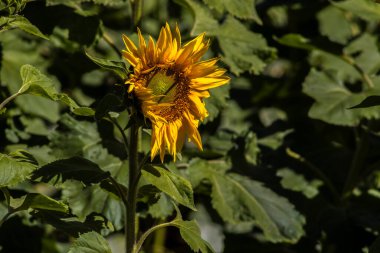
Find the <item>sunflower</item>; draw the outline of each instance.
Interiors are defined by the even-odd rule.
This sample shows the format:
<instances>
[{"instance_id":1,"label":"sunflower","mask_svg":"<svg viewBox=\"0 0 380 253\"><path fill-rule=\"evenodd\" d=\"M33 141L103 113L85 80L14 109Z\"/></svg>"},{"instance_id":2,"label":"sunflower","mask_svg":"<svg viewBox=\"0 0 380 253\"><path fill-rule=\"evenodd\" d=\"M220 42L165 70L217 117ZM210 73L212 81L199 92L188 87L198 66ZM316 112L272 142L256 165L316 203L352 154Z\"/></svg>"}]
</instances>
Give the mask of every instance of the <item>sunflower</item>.
<instances>
[{"instance_id":1,"label":"sunflower","mask_svg":"<svg viewBox=\"0 0 380 253\"><path fill-rule=\"evenodd\" d=\"M166 149L175 159L176 155L182 148L187 137L202 151L202 144L200 135L197 129L199 122L208 116L203 99L210 96L209 89L226 84L230 78L224 74L227 70L220 68L216 65L218 58L201 61L202 57L208 49L210 41L205 39L205 33L201 34L182 46L178 24L173 32L167 23L161 29L157 43L150 36L147 44L138 28L139 47L137 47L126 35L122 36L127 50L123 50L123 57L133 66L133 72L125 83L129 85L128 91L136 96L140 103L144 116L152 122L151 160L159 153L162 162L163 161Z\"/></svg>"}]
</instances>

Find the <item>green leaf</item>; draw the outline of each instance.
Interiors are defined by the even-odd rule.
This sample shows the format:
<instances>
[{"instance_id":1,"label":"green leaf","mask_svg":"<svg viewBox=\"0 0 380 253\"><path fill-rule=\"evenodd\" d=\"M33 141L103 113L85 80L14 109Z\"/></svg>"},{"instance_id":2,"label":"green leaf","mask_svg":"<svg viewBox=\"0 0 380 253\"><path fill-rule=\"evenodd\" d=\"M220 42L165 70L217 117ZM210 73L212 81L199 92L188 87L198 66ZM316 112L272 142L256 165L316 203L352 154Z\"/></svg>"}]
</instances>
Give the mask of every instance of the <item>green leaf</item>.
<instances>
[{"instance_id":1,"label":"green leaf","mask_svg":"<svg viewBox=\"0 0 380 253\"><path fill-rule=\"evenodd\" d=\"M197 223L194 220L190 221L185 221L178 219L177 219L170 223L178 228L179 228L181 236L191 248L194 252L199 252L206 253L215 252L212 248L209 243L202 239L200 235L200 230Z\"/></svg>"},{"instance_id":2,"label":"green leaf","mask_svg":"<svg viewBox=\"0 0 380 253\"><path fill-rule=\"evenodd\" d=\"M107 116L109 112L114 111L125 110L125 107L122 106L123 102L120 97L114 94L108 93L110 94L105 95L99 102L96 108L95 118L98 120L102 119L102 118Z\"/></svg>"},{"instance_id":3,"label":"green leaf","mask_svg":"<svg viewBox=\"0 0 380 253\"><path fill-rule=\"evenodd\" d=\"M321 34L327 36L331 41L336 42L342 44L346 44L352 35L352 30L350 22L347 19L343 11L333 6L328 6L317 14L317 18L319 23L319 29Z\"/></svg>"},{"instance_id":4,"label":"green leaf","mask_svg":"<svg viewBox=\"0 0 380 253\"><path fill-rule=\"evenodd\" d=\"M287 168L283 168L283 169L278 170L276 174L277 176L281 177L281 182L280 182L283 188L294 191L299 192L300 192L308 198L311 199L318 195L319 191L319 189L318 189L323 183L322 181L317 179L313 179L312 181L307 181L304 177L303 175L300 175L291 170Z\"/></svg>"},{"instance_id":5,"label":"green leaf","mask_svg":"<svg viewBox=\"0 0 380 253\"><path fill-rule=\"evenodd\" d=\"M258 146L258 140L256 134L252 132L249 132L245 139L245 151L244 155L247 162L253 165L257 165L258 155L260 151L260 149Z\"/></svg>"},{"instance_id":6,"label":"green leaf","mask_svg":"<svg viewBox=\"0 0 380 253\"><path fill-rule=\"evenodd\" d=\"M274 150L278 149L283 143L284 138L289 134L293 132L292 128L287 130L278 132L274 134L261 138L257 141L258 143L259 144L265 146Z\"/></svg>"},{"instance_id":7,"label":"green leaf","mask_svg":"<svg viewBox=\"0 0 380 253\"><path fill-rule=\"evenodd\" d=\"M69 106L72 112L79 112L83 116L90 116L94 114L90 108L83 110L77 110L80 108L75 101L71 99L68 95L62 93L58 93L53 83L49 78L42 74L39 70L32 66L27 64L21 67L20 72L23 83L18 93L21 94L28 94L45 97L54 101L60 101L64 103Z\"/></svg>"},{"instance_id":8,"label":"green leaf","mask_svg":"<svg viewBox=\"0 0 380 253\"><path fill-rule=\"evenodd\" d=\"M124 62L120 61L111 60L103 59L93 56L91 56L87 51L86 53L87 57L92 61L99 66L104 69L109 70L113 72L117 75L123 80L126 80L128 77L128 71Z\"/></svg>"},{"instance_id":9,"label":"green leaf","mask_svg":"<svg viewBox=\"0 0 380 253\"><path fill-rule=\"evenodd\" d=\"M206 31L209 35L216 36L223 53L222 60L230 66L231 72L238 75L246 71L257 75L263 71L267 61L275 58L276 50L268 46L264 37L260 34L254 33L249 30L241 23L230 15L218 29Z\"/></svg>"},{"instance_id":10,"label":"green leaf","mask_svg":"<svg viewBox=\"0 0 380 253\"><path fill-rule=\"evenodd\" d=\"M141 173L144 179L148 182L167 194L173 199L179 203L193 210L197 210L194 205L193 195L193 191L190 182L184 178L178 175L171 171L162 168L157 166L145 166Z\"/></svg>"},{"instance_id":11,"label":"green leaf","mask_svg":"<svg viewBox=\"0 0 380 253\"><path fill-rule=\"evenodd\" d=\"M11 207L14 208L13 212L25 210L29 209L29 208L41 210L52 211L65 213L69 213L69 206L59 201L53 199L45 195L37 193L28 193L28 194L18 199L11 199Z\"/></svg>"},{"instance_id":12,"label":"green leaf","mask_svg":"<svg viewBox=\"0 0 380 253\"><path fill-rule=\"evenodd\" d=\"M268 46L264 37L260 34L254 33L247 29L246 26L231 16L227 17L223 24L219 25L218 21L214 19L211 11L204 6L192 0L175 0L179 3L189 8L193 11L195 18L191 34L194 36L204 32L209 36L214 36L218 39L219 45L222 50L223 54L222 58L225 63L230 66L231 72L238 75L246 71L256 74L261 73L266 65L266 62L274 58L275 58L276 50Z\"/></svg>"},{"instance_id":13,"label":"green leaf","mask_svg":"<svg viewBox=\"0 0 380 253\"><path fill-rule=\"evenodd\" d=\"M379 60L380 58L380 54L379 49L377 45L377 37L366 33L365 33L359 37L352 42L346 47L344 49L344 53L351 56L355 61L360 68L366 73L371 74L376 74L380 69L380 64Z\"/></svg>"},{"instance_id":14,"label":"green leaf","mask_svg":"<svg viewBox=\"0 0 380 253\"><path fill-rule=\"evenodd\" d=\"M112 253L111 249L107 241L99 234L95 232L90 232L82 234L81 234L79 238L72 244L68 253Z\"/></svg>"},{"instance_id":15,"label":"green leaf","mask_svg":"<svg viewBox=\"0 0 380 253\"><path fill-rule=\"evenodd\" d=\"M31 213L34 217L42 220L43 222L51 225L57 229L65 232L74 237L79 237L79 234L96 231L100 233L110 229L107 219L103 216L95 213L91 213L83 219L79 219L75 216L62 213L43 210L39 209Z\"/></svg>"},{"instance_id":16,"label":"green leaf","mask_svg":"<svg viewBox=\"0 0 380 253\"><path fill-rule=\"evenodd\" d=\"M218 27L219 25L217 20L213 18L213 16L210 10L201 4L195 1L191 0L173 0L176 2L188 8L192 11L195 18L194 17L194 22L193 27L191 31L191 35L194 36L200 34L204 32L212 31L219 28Z\"/></svg>"},{"instance_id":17,"label":"green leaf","mask_svg":"<svg viewBox=\"0 0 380 253\"><path fill-rule=\"evenodd\" d=\"M231 86L229 85L224 85L210 90L210 92L211 96L209 98L205 99L206 108L208 112L209 116L205 119L204 123L211 122L218 116L220 111L228 105L227 101L229 97L229 93Z\"/></svg>"},{"instance_id":18,"label":"green leaf","mask_svg":"<svg viewBox=\"0 0 380 253\"><path fill-rule=\"evenodd\" d=\"M276 38L276 41L283 45L285 45L291 47L307 50L313 50L318 48L310 42L310 40L299 34L290 34L292 33L284 35L280 38Z\"/></svg>"},{"instance_id":19,"label":"green leaf","mask_svg":"<svg viewBox=\"0 0 380 253\"><path fill-rule=\"evenodd\" d=\"M380 96L373 95L366 98L359 104L352 107L350 109L362 108L366 108L375 106L379 106L380 104Z\"/></svg>"},{"instance_id":20,"label":"green leaf","mask_svg":"<svg viewBox=\"0 0 380 253\"><path fill-rule=\"evenodd\" d=\"M123 204L118 197L114 194L115 190L104 187L105 181L102 181L100 185L97 184L84 187L82 183L73 181L67 181L62 186L62 198L68 202L71 208L73 213L81 219L83 219L93 212L101 213L110 221L117 230L122 229L124 225L124 208ZM128 163L126 162L122 163L118 158L108 153L107 150L99 145L94 145L84 148L83 156L99 165L102 170L110 174L123 188L127 188L128 176Z\"/></svg>"},{"instance_id":21,"label":"green leaf","mask_svg":"<svg viewBox=\"0 0 380 253\"><path fill-rule=\"evenodd\" d=\"M30 177L31 172L33 172L37 167L36 161L34 159L31 155L24 151L16 151L8 155L0 153L0 187L7 187L16 185L22 182L26 179Z\"/></svg>"},{"instance_id":22,"label":"green leaf","mask_svg":"<svg viewBox=\"0 0 380 253\"><path fill-rule=\"evenodd\" d=\"M224 10L227 10L232 15L242 19L251 19L255 20L258 24L262 24L262 22L256 11L254 7L255 5L255 0L243 0L239 1L231 0L204 0L204 1L210 8L215 9L219 12L224 12Z\"/></svg>"},{"instance_id":23,"label":"green leaf","mask_svg":"<svg viewBox=\"0 0 380 253\"><path fill-rule=\"evenodd\" d=\"M331 3L337 7L347 11L349 11L363 19L369 21L379 21L380 19L380 4L376 3L375 1L369 0L347 0L343 1L331 1Z\"/></svg>"},{"instance_id":24,"label":"green leaf","mask_svg":"<svg viewBox=\"0 0 380 253\"><path fill-rule=\"evenodd\" d=\"M195 187L203 181L211 184L212 188L211 196L213 207L224 221L233 224L245 224L250 223L259 227L263 232L265 239L272 242L281 242L296 243L304 233L302 226L305 222L304 217L297 212L292 204L286 199L278 195L258 182L234 173L225 174L222 169L220 170L218 164L208 162L204 160L195 159L192 160L188 169L191 181Z\"/></svg>"},{"instance_id":25,"label":"green leaf","mask_svg":"<svg viewBox=\"0 0 380 253\"><path fill-rule=\"evenodd\" d=\"M356 126L363 119L380 118L380 112L376 107L351 110L348 109L356 105L357 105L367 97L371 95L379 94L380 90L380 78L378 77L372 79L375 86L374 88L369 88L364 86L362 91L358 92L353 92L348 89L343 81L339 79L336 72L331 71L327 73L312 69L303 84L303 92L315 99L315 102L309 110L309 117L322 120L330 124L348 126Z\"/></svg>"},{"instance_id":26,"label":"green leaf","mask_svg":"<svg viewBox=\"0 0 380 253\"><path fill-rule=\"evenodd\" d=\"M39 67L41 69L46 69L50 61L43 57L41 53L44 49L43 44L35 41L26 41L15 31L11 31L1 34L0 39L2 48L3 46L0 77L2 85L6 85L8 88L11 94L15 94L20 89L20 85L22 82L20 75L20 68L25 64L32 64ZM51 122L56 122L59 118L59 104L46 98L29 95L24 95L18 97L15 101L15 103L24 113L43 118L48 120ZM45 109L49 107L49 111Z\"/></svg>"},{"instance_id":27,"label":"green leaf","mask_svg":"<svg viewBox=\"0 0 380 253\"><path fill-rule=\"evenodd\" d=\"M16 15L12 15L14 16L4 17L0 17L0 24L8 24L2 29L7 29L18 28L26 32L44 39L49 40L49 38L42 33L41 32L37 27L32 24L31 24L29 20L22 16Z\"/></svg>"},{"instance_id":28,"label":"green leaf","mask_svg":"<svg viewBox=\"0 0 380 253\"><path fill-rule=\"evenodd\" d=\"M61 178L62 182L64 182L69 179L77 180L82 182L86 185L90 185L101 181L109 177L109 173L102 170L97 164L86 159L81 157L74 157L66 159L58 160L48 164L35 171L32 178L35 180L39 178L44 182L48 182L52 179L56 177Z\"/></svg>"},{"instance_id":29,"label":"green leaf","mask_svg":"<svg viewBox=\"0 0 380 253\"><path fill-rule=\"evenodd\" d=\"M89 147L95 145L101 141L99 134L96 127L96 124L91 122L85 121L80 121L75 119L68 114L64 114L61 118L59 124L59 130L51 132L49 136L50 146L52 150L52 154L59 158L69 158L73 156L78 156L82 155L84 151L84 147Z\"/></svg>"},{"instance_id":30,"label":"green leaf","mask_svg":"<svg viewBox=\"0 0 380 253\"><path fill-rule=\"evenodd\" d=\"M169 217L173 213L174 209L171 200L166 194L162 193L160 193L160 196L157 202L153 204L149 205L148 212L153 218L160 219L164 220L164 219Z\"/></svg>"}]
</instances>

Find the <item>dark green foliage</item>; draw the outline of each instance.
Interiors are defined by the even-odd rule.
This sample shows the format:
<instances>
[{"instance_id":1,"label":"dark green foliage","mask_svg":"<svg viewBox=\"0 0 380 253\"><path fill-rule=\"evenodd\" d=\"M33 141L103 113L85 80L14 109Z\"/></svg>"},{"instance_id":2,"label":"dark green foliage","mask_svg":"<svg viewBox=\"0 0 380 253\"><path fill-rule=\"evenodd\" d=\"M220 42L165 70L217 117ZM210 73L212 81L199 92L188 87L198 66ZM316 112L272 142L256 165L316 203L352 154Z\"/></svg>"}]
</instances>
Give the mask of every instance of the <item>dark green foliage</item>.
<instances>
[{"instance_id":1,"label":"dark green foliage","mask_svg":"<svg viewBox=\"0 0 380 253\"><path fill-rule=\"evenodd\" d=\"M99 253L124 252L125 208L131 208L125 197L137 187L137 238L143 252L178 252L339 253L380 252L380 73L380 2L375 0L307 1L247 0L46 0L0 0L0 146L0 252L57 253ZM209 115L199 126L204 150L200 151L187 142L175 162L167 155L162 165L157 158L150 159L151 122L142 116L141 103L128 93L127 79L133 75L133 69L122 56L124 34L137 43L137 25L147 39L150 34L155 40L166 21L172 28L177 23L181 31L183 44L205 31L211 47L203 58L220 57L219 67L226 69L231 79L230 84L210 90L211 97L204 99ZM139 134L137 182L130 182L129 153L131 139L127 134L136 124L144 129ZM143 9L139 12L137 6L142 1Z\"/></svg>"}]
</instances>

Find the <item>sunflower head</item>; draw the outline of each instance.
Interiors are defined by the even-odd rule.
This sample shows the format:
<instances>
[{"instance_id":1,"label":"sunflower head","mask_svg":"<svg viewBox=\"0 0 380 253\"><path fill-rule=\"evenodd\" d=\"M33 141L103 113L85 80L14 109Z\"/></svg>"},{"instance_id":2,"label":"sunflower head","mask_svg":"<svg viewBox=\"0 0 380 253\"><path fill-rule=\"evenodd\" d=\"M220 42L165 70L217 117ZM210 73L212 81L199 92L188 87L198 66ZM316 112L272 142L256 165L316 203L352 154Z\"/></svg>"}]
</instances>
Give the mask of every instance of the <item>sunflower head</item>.
<instances>
[{"instance_id":1,"label":"sunflower head","mask_svg":"<svg viewBox=\"0 0 380 253\"><path fill-rule=\"evenodd\" d=\"M139 46L135 45L127 36L122 35L127 50L123 50L123 57L133 66L133 72L126 82L129 86L128 91L136 96L141 105L142 112L152 123L151 156L152 160L159 152L161 161L163 161L166 149L175 159L177 152L181 150L186 139L193 142L202 151L201 138L197 129L199 122L208 116L203 99L210 96L208 90L225 84L229 81L229 77L225 75L226 70L219 68L216 64L219 58L214 58L207 60L200 60L209 47L209 40L205 39L204 33L181 46L181 36L178 26L172 31L167 23L161 30L156 43L151 36L147 43L138 29Z\"/></svg>"}]
</instances>

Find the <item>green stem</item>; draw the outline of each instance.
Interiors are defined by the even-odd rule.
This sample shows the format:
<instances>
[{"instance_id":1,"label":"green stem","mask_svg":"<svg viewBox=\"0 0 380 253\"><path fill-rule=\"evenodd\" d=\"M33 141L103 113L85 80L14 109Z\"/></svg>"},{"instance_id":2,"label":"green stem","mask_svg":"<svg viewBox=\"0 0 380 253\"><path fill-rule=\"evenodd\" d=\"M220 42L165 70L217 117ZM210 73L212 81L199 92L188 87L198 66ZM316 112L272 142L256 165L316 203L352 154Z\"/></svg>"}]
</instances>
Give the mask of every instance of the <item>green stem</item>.
<instances>
[{"instance_id":1,"label":"green stem","mask_svg":"<svg viewBox=\"0 0 380 253\"><path fill-rule=\"evenodd\" d=\"M10 102L15 99L15 98L21 94L22 93L18 93L18 92L14 94L4 100L0 105L0 111Z\"/></svg>"},{"instance_id":2,"label":"green stem","mask_svg":"<svg viewBox=\"0 0 380 253\"><path fill-rule=\"evenodd\" d=\"M368 151L368 144L369 138L368 133L366 130L365 133L363 133L361 137L357 137L356 144L357 142L355 151L348 174L343 190L343 197L345 198L349 196L351 191L355 186L356 182L358 182L358 179L360 175L360 171L362 170L365 157Z\"/></svg>"},{"instance_id":3,"label":"green stem","mask_svg":"<svg viewBox=\"0 0 380 253\"><path fill-rule=\"evenodd\" d=\"M135 27L138 26L142 16L143 2L143 0L131 0L132 14L132 23Z\"/></svg>"},{"instance_id":4,"label":"green stem","mask_svg":"<svg viewBox=\"0 0 380 253\"><path fill-rule=\"evenodd\" d=\"M165 251L165 243L167 231L167 228L165 227L161 229L156 231L154 235L154 240L152 249L152 253L164 253Z\"/></svg>"},{"instance_id":5,"label":"green stem","mask_svg":"<svg viewBox=\"0 0 380 253\"><path fill-rule=\"evenodd\" d=\"M340 196L338 192L329 178L316 166L305 158L303 157L299 154L293 151L289 148L288 149L287 147L286 152L290 157L299 161L304 164L317 176L323 181L325 185L330 191L333 196L333 197L336 202L340 202Z\"/></svg>"},{"instance_id":6,"label":"green stem","mask_svg":"<svg viewBox=\"0 0 380 253\"><path fill-rule=\"evenodd\" d=\"M129 152L128 142L127 138L123 129L117 121L117 120L108 115L108 117L111 121L117 128L121 134L122 136L124 145L127 152Z\"/></svg>"},{"instance_id":7,"label":"green stem","mask_svg":"<svg viewBox=\"0 0 380 253\"><path fill-rule=\"evenodd\" d=\"M109 35L104 31L103 32L103 38L108 45L113 49L120 58L122 57L122 55L120 51L115 44Z\"/></svg>"},{"instance_id":8,"label":"green stem","mask_svg":"<svg viewBox=\"0 0 380 253\"><path fill-rule=\"evenodd\" d=\"M14 213L12 212L8 212L0 221L0 228L4 222Z\"/></svg>"},{"instance_id":9,"label":"green stem","mask_svg":"<svg viewBox=\"0 0 380 253\"><path fill-rule=\"evenodd\" d=\"M129 159L129 181L128 192L127 197L128 207L126 211L127 222L126 235L126 253L132 253L136 242L136 235L135 231L136 225L136 209L137 189L138 177L139 173L138 160L138 137L139 127L136 122L131 125L130 131L130 136Z\"/></svg>"},{"instance_id":10,"label":"green stem","mask_svg":"<svg viewBox=\"0 0 380 253\"><path fill-rule=\"evenodd\" d=\"M368 75L369 74L365 73L363 69L350 57L346 55L342 55L341 58L342 59L346 62L353 66L359 73L361 76L363 80L367 85L370 88L374 88L374 85L372 81Z\"/></svg>"},{"instance_id":11,"label":"green stem","mask_svg":"<svg viewBox=\"0 0 380 253\"><path fill-rule=\"evenodd\" d=\"M140 250L144 242L149 235L155 231L161 228L167 227L172 225L173 222L166 222L168 223L163 223L155 226L146 231L141 237L137 243L134 249L133 253L138 253Z\"/></svg>"}]
</instances>

